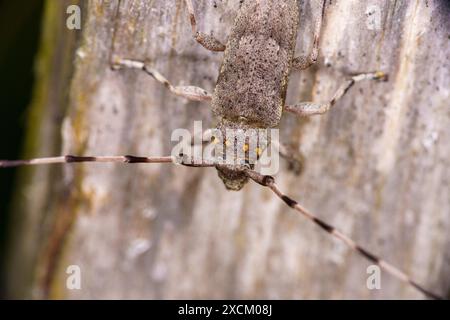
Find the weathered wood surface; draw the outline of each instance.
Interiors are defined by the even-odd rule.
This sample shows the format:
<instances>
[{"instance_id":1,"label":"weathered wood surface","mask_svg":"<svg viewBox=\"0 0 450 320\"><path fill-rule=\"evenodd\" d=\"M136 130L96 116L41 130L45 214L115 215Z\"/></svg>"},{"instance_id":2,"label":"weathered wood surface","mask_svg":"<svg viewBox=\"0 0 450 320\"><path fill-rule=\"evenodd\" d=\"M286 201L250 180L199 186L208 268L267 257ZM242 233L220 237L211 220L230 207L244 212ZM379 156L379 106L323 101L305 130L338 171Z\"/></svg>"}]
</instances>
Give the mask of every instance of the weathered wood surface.
<instances>
[{"instance_id":1,"label":"weathered wood surface","mask_svg":"<svg viewBox=\"0 0 450 320\"><path fill-rule=\"evenodd\" d=\"M37 185L48 206L37 206L32 197L22 195L22 214L35 217L17 229L11 266L30 260L26 255L34 250L38 258L27 267L35 279L32 285L24 283L21 291L35 297L108 298L424 298L420 294L388 275L382 273L381 290L368 290L366 284L368 262L292 211L261 186L250 184L240 192L227 192L214 169L195 169L166 165L85 164L64 166L59 175L41 174L45 168L36 169L34 178L22 188L30 193ZM283 139L301 152L305 159L303 174L296 176L284 163L277 177L280 187L311 210L384 258L405 270L415 279L438 293L447 294L450 283L450 6L444 0L414 1L361 1L339 0L328 4L322 35L319 64L310 70L292 75L287 102L329 99L347 72L382 70L389 72L390 80L385 83L361 82L327 115L304 119L285 114L280 127ZM131 58L147 59L175 84L195 85L213 90L222 54L208 52L193 41L184 2L180 0L120 1L86 1L81 44L77 51L67 111L63 120L60 153L105 155L113 154L168 155L171 149L170 134L175 128L193 128L193 120L204 120L204 128L214 125L208 104L188 102L171 94L151 78L137 71L113 71L108 67L111 53ZM225 41L240 1L194 0L200 29ZM311 46L313 19L319 16L321 1L307 1L300 5L302 10L297 53L306 53ZM68 265L80 265L82 272L82 290L66 290L66 270ZM379 9L380 25L370 24ZM10 287L21 274L12 272ZM44 156L42 149L35 154Z\"/></svg>"}]
</instances>

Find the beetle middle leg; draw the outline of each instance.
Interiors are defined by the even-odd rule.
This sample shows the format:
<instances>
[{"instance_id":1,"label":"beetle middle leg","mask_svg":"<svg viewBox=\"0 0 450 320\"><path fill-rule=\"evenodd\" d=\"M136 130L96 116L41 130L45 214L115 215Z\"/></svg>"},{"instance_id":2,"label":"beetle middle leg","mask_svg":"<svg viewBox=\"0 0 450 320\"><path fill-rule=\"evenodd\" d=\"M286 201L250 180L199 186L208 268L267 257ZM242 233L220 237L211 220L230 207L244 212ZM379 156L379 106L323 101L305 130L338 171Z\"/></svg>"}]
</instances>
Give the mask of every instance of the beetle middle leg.
<instances>
[{"instance_id":1,"label":"beetle middle leg","mask_svg":"<svg viewBox=\"0 0 450 320\"><path fill-rule=\"evenodd\" d=\"M148 64L142 61L130 59L114 58L112 63L113 69L126 68L130 68L142 70L146 73L165 86L174 94L188 99L194 101L210 101L212 98L211 94L204 89L194 86L175 86L170 83L163 75L153 68Z\"/></svg>"},{"instance_id":2,"label":"beetle middle leg","mask_svg":"<svg viewBox=\"0 0 450 320\"><path fill-rule=\"evenodd\" d=\"M364 80L387 80L387 75L382 72L375 72L371 73L366 73L358 74L353 76L344 83L337 91L331 100L325 103L305 102L293 105L285 105L284 110L295 114L301 116L307 116L319 114L324 114L333 107L338 100L342 98L349 89L357 82Z\"/></svg>"}]
</instances>

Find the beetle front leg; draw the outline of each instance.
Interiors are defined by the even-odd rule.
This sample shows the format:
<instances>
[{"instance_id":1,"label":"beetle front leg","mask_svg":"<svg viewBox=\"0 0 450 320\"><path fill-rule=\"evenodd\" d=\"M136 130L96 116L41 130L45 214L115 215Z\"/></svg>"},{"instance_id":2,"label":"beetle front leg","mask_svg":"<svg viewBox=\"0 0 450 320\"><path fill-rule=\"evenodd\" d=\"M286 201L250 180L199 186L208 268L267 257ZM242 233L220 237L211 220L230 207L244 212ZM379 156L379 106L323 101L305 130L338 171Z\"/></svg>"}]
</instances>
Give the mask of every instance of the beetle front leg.
<instances>
[{"instance_id":1,"label":"beetle front leg","mask_svg":"<svg viewBox=\"0 0 450 320\"><path fill-rule=\"evenodd\" d=\"M303 170L305 161L304 157L301 153L290 146L280 142L276 141L272 141L271 143L273 143L275 148L278 152L280 156L286 160L288 164L288 169L292 171L297 175L300 175Z\"/></svg>"}]
</instances>

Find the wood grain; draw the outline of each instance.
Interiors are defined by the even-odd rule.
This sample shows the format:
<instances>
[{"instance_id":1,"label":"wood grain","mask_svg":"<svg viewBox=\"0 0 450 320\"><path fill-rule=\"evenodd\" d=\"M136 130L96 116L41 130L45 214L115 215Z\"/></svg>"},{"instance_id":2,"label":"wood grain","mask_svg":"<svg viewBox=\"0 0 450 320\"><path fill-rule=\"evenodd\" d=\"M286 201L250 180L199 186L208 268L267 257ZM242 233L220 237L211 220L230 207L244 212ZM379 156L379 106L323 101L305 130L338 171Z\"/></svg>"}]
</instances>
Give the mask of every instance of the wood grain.
<instances>
[{"instance_id":1,"label":"wood grain","mask_svg":"<svg viewBox=\"0 0 450 320\"><path fill-rule=\"evenodd\" d=\"M56 168L52 176L45 167L28 172L31 176L18 192L22 215L37 217L16 225L11 268L32 260L26 272L33 274L34 281L23 284L19 294L33 297L70 298L258 298L315 299L358 298L362 299L423 298L420 294L388 275L382 273L381 290L368 290L366 286L368 262L292 211L261 186L251 183L240 192L227 192L214 169L195 169L167 165L75 164ZM285 113L280 126L283 140L302 153L305 159L302 175L297 175L284 164L277 177L280 187L312 211L382 257L403 269L416 280L444 296L450 288L450 79L450 6L444 0L362 2L341 0L328 3L318 65L310 70L292 75L288 91L287 103L328 100L348 73L379 70L389 73L389 82L359 82L329 114L301 120ZM62 120L60 152L64 154L102 155L116 154L167 155L171 149L170 134L176 128L193 128L193 120L203 120L205 127L214 125L209 104L188 102L172 95L150 77L135 70L112 71L108 66L111 52L124 57L148 60L174 84L195 85L213 91L222 54L208 52L192 39L186 8L183 0L84 1L82 39L76 52L66 112ZM225 42L240 1L194 0L200 30ZM301 19L296 53L307 53L312 43L313 19L320 15L320 1L301 2ZM67 265L80 265L82 272L82 290L66 290ZM38 206L28 194L38 186L47 206ZM379 10L380 24L373 29L366 11ZM60 79L56 78L46 85L49 92ZM18 274L10 279L10 287L15 287ZM33 154L50 157L39 148ZM28 260L32 251L38 258Z\"/></svg>"}]
</instances>

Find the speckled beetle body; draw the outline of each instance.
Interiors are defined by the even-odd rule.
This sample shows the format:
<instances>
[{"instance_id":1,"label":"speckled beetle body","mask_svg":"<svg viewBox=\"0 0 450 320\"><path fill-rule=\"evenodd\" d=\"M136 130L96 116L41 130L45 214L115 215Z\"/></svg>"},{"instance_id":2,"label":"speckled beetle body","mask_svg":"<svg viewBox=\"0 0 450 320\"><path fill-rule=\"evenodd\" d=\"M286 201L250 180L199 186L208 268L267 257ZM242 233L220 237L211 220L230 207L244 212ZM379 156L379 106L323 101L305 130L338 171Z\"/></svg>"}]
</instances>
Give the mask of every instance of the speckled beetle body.
<instances>
[{"instance_id":1,"label":"speckled beetle body","mask_svg":"<svg viewBox=\"0 0 450 320\"><path fill-rule=\"evenodd\" d=\"M212 98L212 111L219 121L218 128L224 132L228 127L235 127L245 130L249 128L267 128L277 126L281 118L286 95L288 80L295 49L299 15L297 0L275 1L263 0L261 1L245 1L238 12L234 25L229 36L215 89ZM217 165L217 170L226 187L232 190L240 190L248 179L245 173L245 166Z\"/></svg>"}]
</instances>

